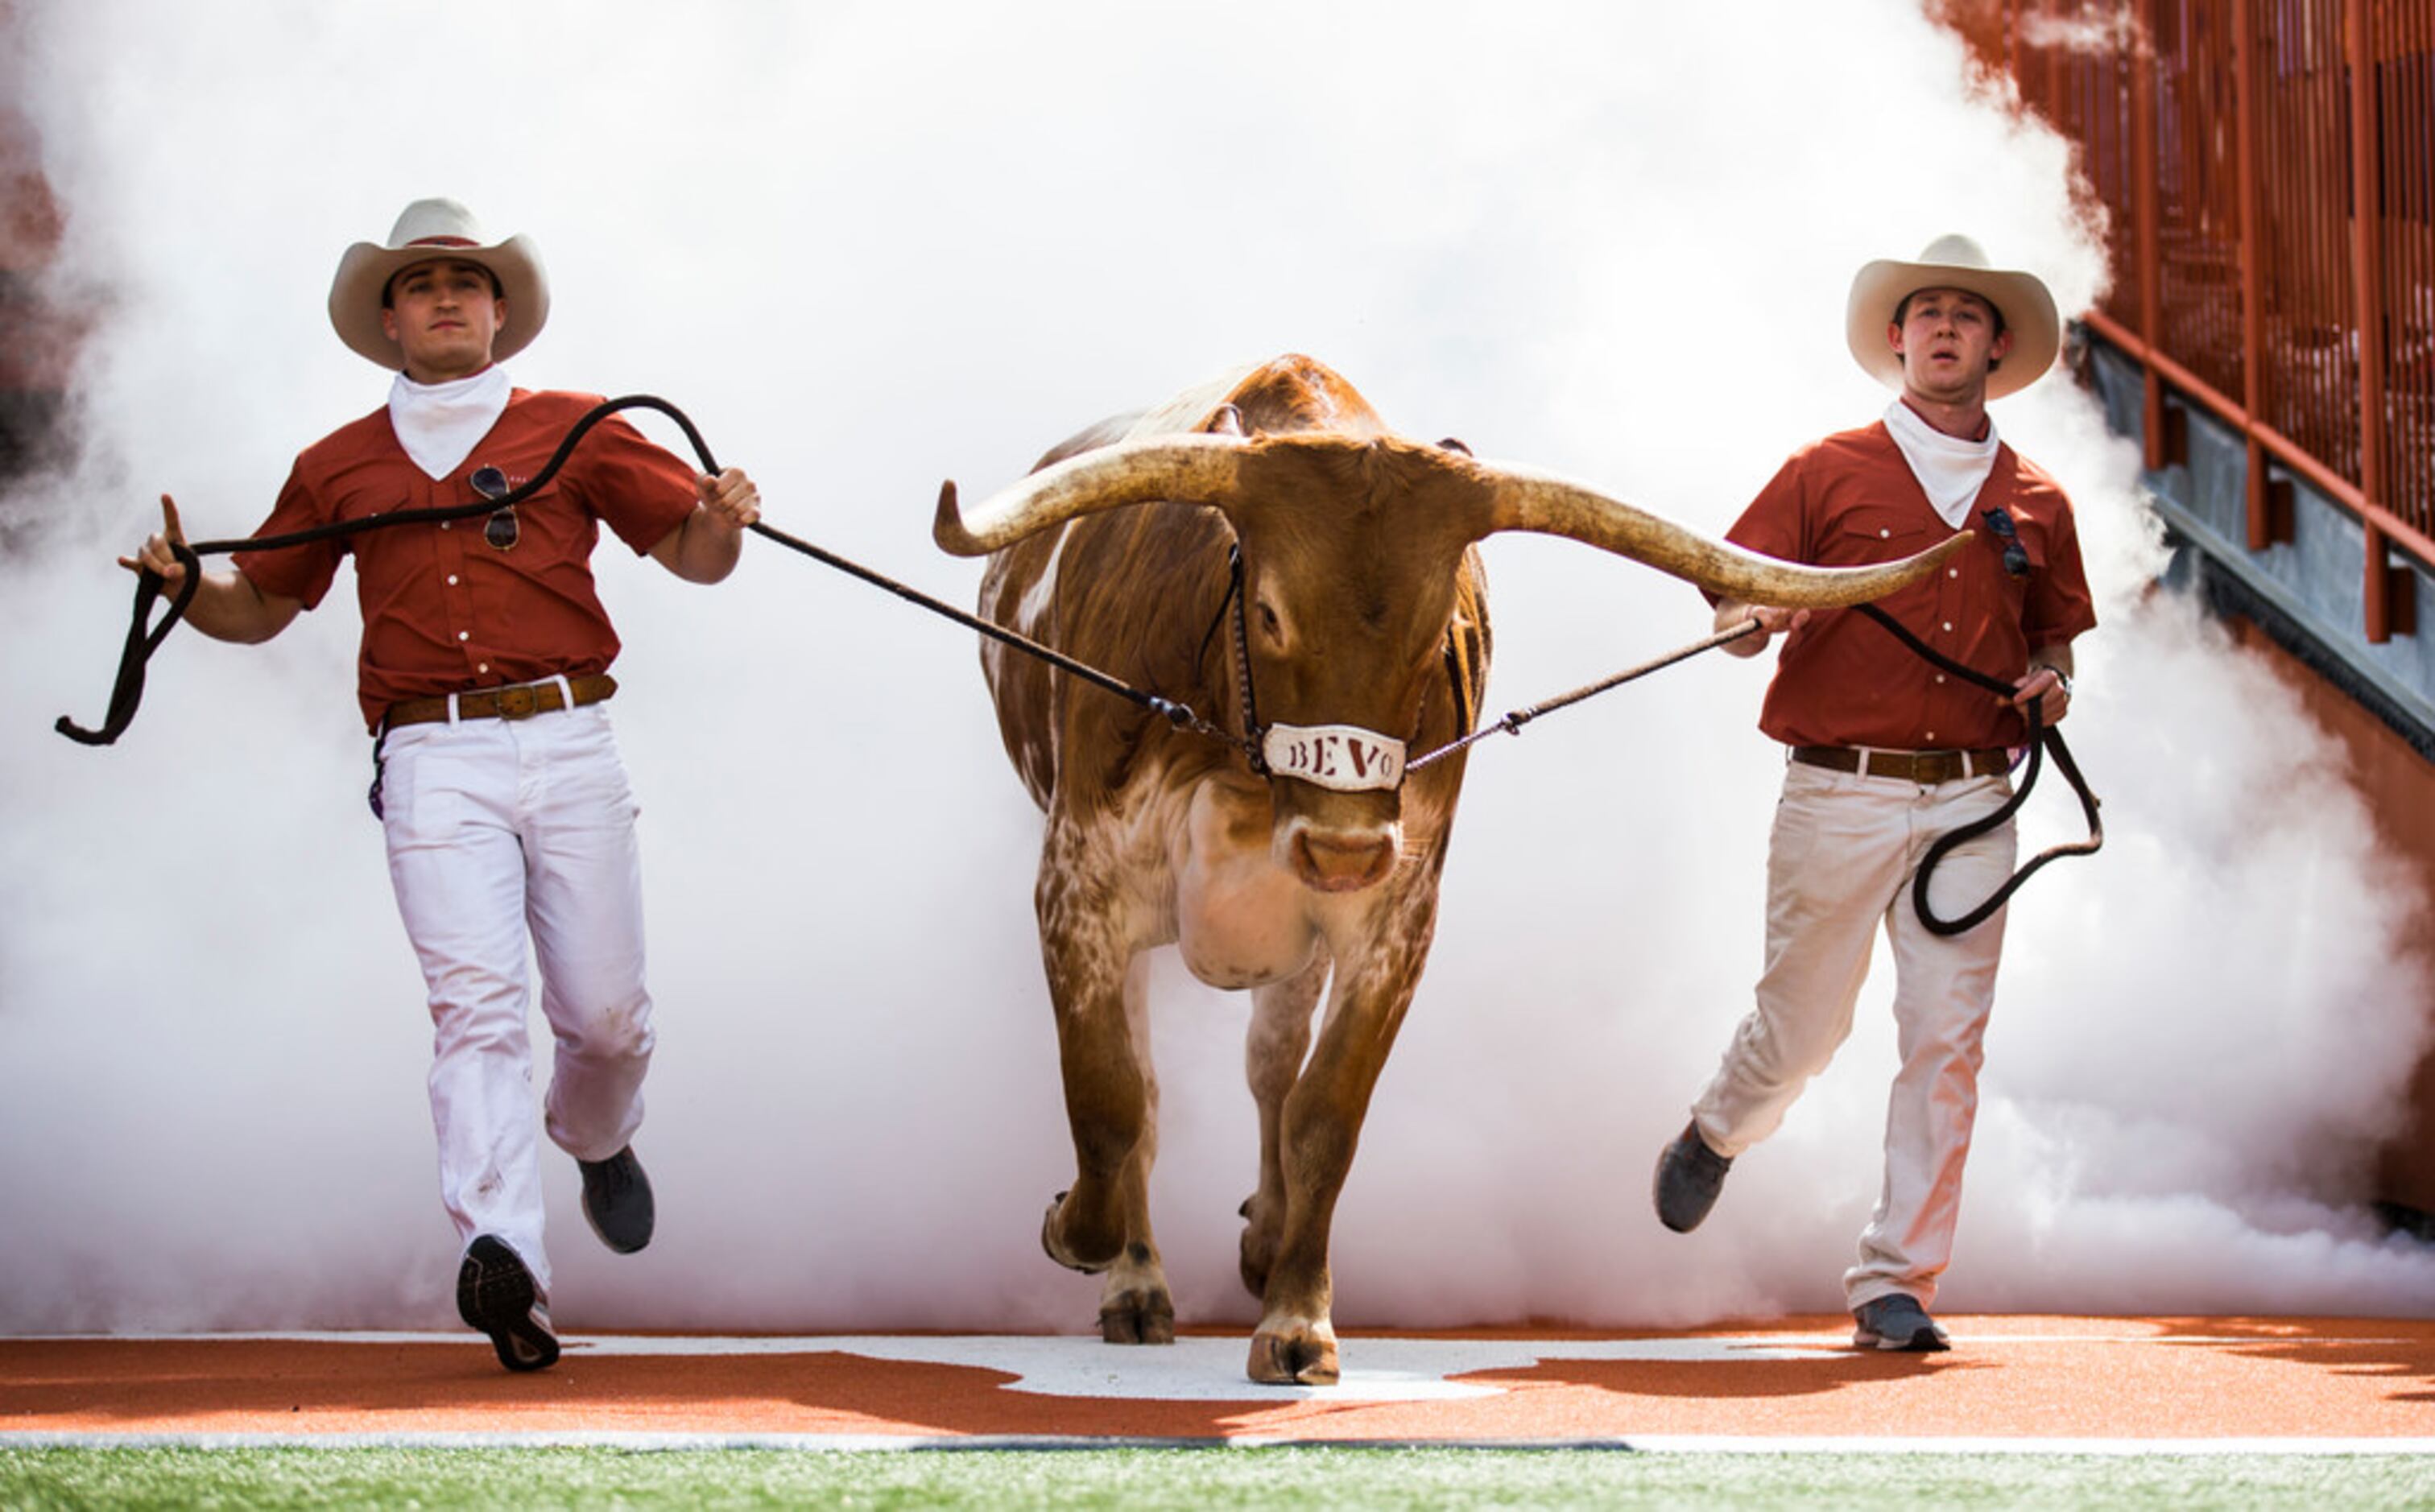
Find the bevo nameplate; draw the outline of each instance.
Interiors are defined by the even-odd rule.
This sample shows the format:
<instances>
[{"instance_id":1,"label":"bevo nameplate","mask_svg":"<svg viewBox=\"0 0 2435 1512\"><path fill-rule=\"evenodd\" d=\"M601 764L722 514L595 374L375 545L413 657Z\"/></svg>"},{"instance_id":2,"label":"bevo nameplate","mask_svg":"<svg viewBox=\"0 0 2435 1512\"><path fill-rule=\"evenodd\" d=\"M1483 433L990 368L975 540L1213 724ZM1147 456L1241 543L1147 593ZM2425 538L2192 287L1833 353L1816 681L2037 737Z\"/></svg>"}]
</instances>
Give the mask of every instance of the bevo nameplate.
<instances>
[{"instance_id":1,"label":"bevo nameplate","mask_svg":"<svg viewBox=\"0 0 2435 1512\"><path fill-rule=\"evenodd\" d=\"M1304 727L1278 724L1269 726L1263 740L1263 755L1272 774L1294 778L1338 791L1392 790L1401 784L1406 761L1406 743L1360 727L1338 725Z\"/></svg>"}]
</instances>

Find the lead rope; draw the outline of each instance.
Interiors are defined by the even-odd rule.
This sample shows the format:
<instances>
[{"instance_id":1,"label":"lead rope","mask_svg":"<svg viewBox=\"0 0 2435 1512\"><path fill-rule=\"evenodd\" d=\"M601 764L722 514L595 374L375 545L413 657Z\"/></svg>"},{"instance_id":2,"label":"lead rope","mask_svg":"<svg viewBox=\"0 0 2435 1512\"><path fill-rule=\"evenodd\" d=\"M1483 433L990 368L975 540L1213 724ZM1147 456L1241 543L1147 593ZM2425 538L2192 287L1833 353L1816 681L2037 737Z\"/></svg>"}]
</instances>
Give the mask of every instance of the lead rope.
<instances>
[{"instance_id":1,"label":"lead rope","mask_svg":"<svg viewBox=\"0 0 2435 1512\"><path fill-rule=\"evenodd\" d=\"M2103 843L2097 800L2057 730L2042 729L2034 704L2025 711L2030 735L2029 765L2019 788L2002 808L1939 839L1928 851L1914 879L1914 904L1926 927L1941 936L1959 934L1985 920L2035 871L2062 856L2093 854ZM605 401L580 416L536 475L507 493L461 505L396 511L268 537L169 544L173 556L186 570L180 591L157 626L148 624L165 580L147 569L139 576L129 629L103 725L95 730L60 715L54 729L80 745L112 746L130 725L143 698L147 662L186 611L199 587L201 556L273 550L409 524L452 522L510 509L553 479L583 436L601 421L627 408L648 408L668 417L682 431L706 474L720 471L703 437L683 411L653 395L636 394ZM1031 639L993 624L823 548L756 520L751 531L1067 672L1185 729L1243 751L1255 773L1268 773L1251 683L1240 544L1230 549L1230 603L1244 732L1239 738L1209 723L1186 705L1140 689ZM2049 749L2079 798L2091 831L2088 841L2051 848L2036 856L1978 907L1956 919L1940 919L1926 902L1929 874L1951 850L2012 817L2035 783L2041 751ZM1493 733L1519 734L1528 723L1744 636L1758 627L1750 620L1604 679L1509 713L1407 764L1406 771L1418 770ZM1857 608L1935 665L2002 696L2012 688L1935 651L1873 605Z\"/></svg>"},{"instance_id":2,"label":"lead rope","mask_svg":"<svg viewBox=\"0 0 2435 1512\"><path fill-rule=\"evenodd\" d=\"M2022 781L2010 799L1999 808L1938 838L1930 847L1913 876L1912 902L1922 923L1934 935L1946 937L1966 932L1990 918L2035 872L2055 859L2097 853L2104 841L2098 803L2058 729L2043 727L2039 710L2040 699L2023 707L2029 735L2028 759ZM2049 751L2080 801L2090 833L2087 840L2050 847L2030 860L1977 907L1953 919L1935 915L1928 901L1930 874L1956 848L1995 829L2012 817L2029 796L2041 770L2041 756ZM1951 659L1926 644L1873 603L1854 606L1934 666L2008 698L2014 687Z\"/></svg>"},{"instance_id":3,"label":"lead rope","mask_svg":"<svg viewBox=\"0 0 2435 1512\"><path fill-rule=\"evenodd\" d=\"M1940 937L1961 934L1987 920L2033 873L2059 858L2095 854L2103 844L2099 804L2059 730L2044 727L2035 703L2023 709L2029 733L2029 758L2020 784L2000 809L1944 834L1931 845L1914 875L1912 902L1923 925ZM1928 901L1932 871L1958 848L1996 828L2015 815L2032 791L2047 752L2075 793L2089 829L2088 840L2050 847L2019 869L1980 904L1955 919L1940 918ZM1760 627L1754 617L1595 682L1515 711L1407 763L1406 771L1415 771L1499 731L1518 736L1530 721L1739 639ZM1953 660L1925 644L1872 603L1853 607L1892 633L1911 650L1940 669L2009 698L2012 686Z\"/></svg>"},{"instance_id":4,"label":"lead rope","mask_svg":"<svg viewBox=\"0 0 2435 1512\"><path fill-rule=\"evenodd\" d=\"M1508 713L1492 724L1475 730L1407 763L1406 772L1418 770L1498 731L1519 736L1525 726L1533 720L1727 644L1759 628L1754 618L1598 680ZM1462 690L1458 686L1456 696L1459 705L1462 700Z\"/></svg>"},{"instance_id":5,"label":"lead rope","mask_svg":"<svg viewBox=\"0 0 2435 1512\"><path fill-rule=\"evenodd\" d=\"M542 469L527 482L501 495L460 505L395 511L273 536L199 542L170 541L171 554L186 570L181 588L158 624L149 625L152 609L162 596L165 579L147 569L139 575L130 622L103 724L91 730L62 714L54 724L60 733L85 746L113 745L132 722L143 697L147 662L186 611L200 583L200 557L238 552L276 550L391 527L465 520L510 508L532 495L555 476L582 437L608 416L629 408L656 409L682 429L705 473L716 474L719 468L699 431L679 408L656 396L637 394L604 401L577 421ZM1145 692L1037 642L976 617L889 577L756 520L748 528L768 540L855 576L1053 665L1164 717L1171 724L1232 742L1185 705Z\"/></svg>"}]
</instances>

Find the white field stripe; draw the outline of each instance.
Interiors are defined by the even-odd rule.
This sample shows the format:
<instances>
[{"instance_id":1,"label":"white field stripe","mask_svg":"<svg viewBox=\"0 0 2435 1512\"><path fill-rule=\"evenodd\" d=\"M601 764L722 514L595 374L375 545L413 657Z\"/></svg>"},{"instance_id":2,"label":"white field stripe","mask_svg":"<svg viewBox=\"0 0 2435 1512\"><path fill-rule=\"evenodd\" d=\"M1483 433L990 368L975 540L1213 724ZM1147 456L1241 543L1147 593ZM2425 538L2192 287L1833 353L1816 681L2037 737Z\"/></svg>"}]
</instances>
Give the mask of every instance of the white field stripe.
<instances>
[{"instance_id":1,"label":"white field stripe","mask_svg":"<svg viewBox=\"0 0 2435 1512\"><path fill-rule=\"evenodd\" d=\"M106 1433L24 1432L0 1429L0 1450L249 1449L393 1449L447 1450L606 1449L663 1452L743 1451L859 1452L998 1452L1131 1449L1217 1450L1304 1447L1342 1450L1453 1449L1517 1452L1584 1451L1695 1454L1798 1455L1889 1454L2149 1457L2310 1456L2435 1457L2435 1438L2235 1437L2210 1438L2112 1438L1665 1435L1553 1438L1338 1438L1251 1434L1196 1438L1129 1435L903 1435L828 1434L568 1431L497 1433Z\"/></svg>"}]
</instances>

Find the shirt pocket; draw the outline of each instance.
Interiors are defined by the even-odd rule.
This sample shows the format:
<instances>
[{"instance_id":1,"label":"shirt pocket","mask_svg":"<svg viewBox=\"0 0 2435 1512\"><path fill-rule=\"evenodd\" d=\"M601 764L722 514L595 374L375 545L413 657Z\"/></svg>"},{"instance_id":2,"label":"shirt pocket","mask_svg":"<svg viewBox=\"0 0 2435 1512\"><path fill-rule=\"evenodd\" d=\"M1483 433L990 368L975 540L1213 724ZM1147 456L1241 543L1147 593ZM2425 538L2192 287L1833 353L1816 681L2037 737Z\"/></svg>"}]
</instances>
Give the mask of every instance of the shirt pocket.
<instances>
[{"instance_id":1,"label":"shirt pocket","mask_svg":"<svg viewBox=\"0 0 2435 1512\"><path fill-rule=\"evenodd\" d=\"M2052 543L2049 532L2043 524L2033 519L2025 519L2017 513L2012 513L2018 542L2027 554L2032 576L2042 573L2050 559Z\"/></svg>"},{"instance_id":2,"label":"shirt pocket","mask_svg":"<svg viewBox=\"0 0 2435 1512\"><path fill-rule=\"evenodd\" d=\"M539 572L544 563L566 557L583 524L580 509L554 477L547 484L513 506L516 526L513 545L501 549L492 540L490 516L475 518L468 524L483 538L479 551L529 576Z\"/></svg>"},{"instance_id":3,"label":"shirt pocket","mask_svg":"<svg viewBox=\"0 0 2435 1512\"><path fill-rule=\"evenodd\" d=\"M1924 508L1890 504L1860 504L1840 511L1832 523L1820 553L1820 565L1852 565L1884 561L1912 555L1944 539L1942 524Z\"/></svg>"}]
</instances>

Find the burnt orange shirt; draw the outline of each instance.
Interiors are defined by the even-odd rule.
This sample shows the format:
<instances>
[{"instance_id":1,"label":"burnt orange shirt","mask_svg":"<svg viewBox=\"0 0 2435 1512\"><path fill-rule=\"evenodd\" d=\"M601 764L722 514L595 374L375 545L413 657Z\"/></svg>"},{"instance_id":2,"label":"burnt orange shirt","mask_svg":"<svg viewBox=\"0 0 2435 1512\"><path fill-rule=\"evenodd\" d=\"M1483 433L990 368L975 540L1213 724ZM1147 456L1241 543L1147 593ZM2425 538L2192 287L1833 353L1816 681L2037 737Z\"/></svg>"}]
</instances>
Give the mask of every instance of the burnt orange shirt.
<instances>
[{"instance_id":1,"label":"burnt orange shirt","mask_svg":"<svg viewBox=\"0 0 2435 1512\"><path fill-rule=\"evenodd\" d=\"M235 565L259 588L316 607L330 587L342 556L354 555L364 628L359 665L359 698L368 728L376 729L389 705L405 699L607 670L621 645L596 591L588 562L603 521L640 556L683 524L695 507L692 469L614 416L590 430L548 487L518 506L520 540L505 552L485 542L482 518L369 531L350 538L234 557ZM496 424L449 477L434 481L409 459L395 437L386 406L339 429L301 454L259 536L398 510L462 505L479 498L467 478L483 465L498 467L516 487L537 473L575 421L600 401L596 395L516 390Z\"/></svg>"},{"instance_id":2,"label":"burnt orange shirt","mask_svg":"<svg viewBox=\"0 0 2435 1512\"><path fill-rule=\"evenodd\" d=\"M2068 499L2049 476L2000 443L1991 472L1970 511L1974 541L1927 579L1877 601L1879 608L1947 658L2011 683L2025 674L2030 651L2068 641L2096 625ZM1761 730L1786 745L1863 746L1893 749L1990 748L2022 744L2027 728L2019 713L1994 694L1939 671L1874 622L1849 610L1814 610L1808 623L1787 637L1760 714ZM1853 566L1885 561L1925 550L1954 533L1936 513L1883 421L1830 436L1792 455L1728 533L1728 540L1753 550L1813 566ZM1986 526L1979 511L2000 506L2012 516L2030 564L2026 577L2012 576L2002 566L2003 544Z\"/></svg>"}]
</instances>

